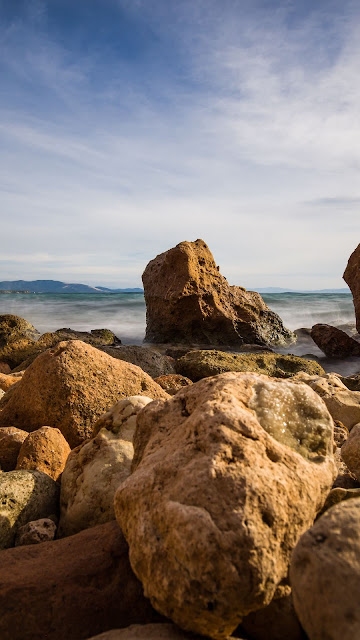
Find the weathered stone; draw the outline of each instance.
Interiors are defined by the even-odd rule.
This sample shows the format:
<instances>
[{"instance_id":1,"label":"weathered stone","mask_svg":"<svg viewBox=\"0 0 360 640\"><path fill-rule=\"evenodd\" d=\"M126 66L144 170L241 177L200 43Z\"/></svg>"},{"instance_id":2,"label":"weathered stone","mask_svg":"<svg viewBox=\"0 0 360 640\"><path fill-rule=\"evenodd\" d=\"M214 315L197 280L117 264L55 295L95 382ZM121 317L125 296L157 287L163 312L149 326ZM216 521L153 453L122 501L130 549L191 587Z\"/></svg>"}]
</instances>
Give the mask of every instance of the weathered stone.
<instances>
[{"instance_id":1,"label":"weathered stone","mask_svg":"<svg viewBox=\"0 0 360 640\"><path fill-rule=\"evenodd\" d=\"M300 373L297 378L307 383L311 388L315 390L324 401L330 413L335 421L341 421L350 431L355 424L360 423L360 392L351 391L344 385L336 374L332 373L319 376L311 376L305 373Z\"/></svg>"},{"instance_id":2,"label":"weathered stone","mask_svg":"<svg viewBox=\"0 0 360 640\"><path fill-rule=\"evenodd\" d=\"M122 629L114 629L91 638L88 640L204 640L202 635L201 636L184 631L175 625L168 623L152 623L154 624L140 625L132 625L129 627ZM239 636L237 640L241 640Z\"/></svg>"},{"instance_id":3,"label":"weathered stone","mask_svg":"<svg viewBox=\"0 0 360 640\"><path fill-rule=\"evenodd\" d=\"M18 455L23 442L27 438L28 434L27 432L13 427L7 427L3 428L0 428L0 469L5 472L14 470L16 467Z\"/></svg>"},{"instance_id":4,"label":"weathered stone","mask_svg":"<svg viewBox=\"0 0 360 640\"><path fill-rule=\"evenodd\" d=\"M44 426L29 434L20 449L17 461L16 469L36 469L47 474L57 482L64 469L66 461L71 451L67 442L59 429L47 426Z\"/></svg>"},{"instance_id":5,"label":"weathered stone","mask_svg":"<svg viewBox=\"0 0 360 640\"><path fill-rule=\"evenodd\" d=\"M358 595L360 587L360 497L340 503L328 510L300 539L292 555L290 574L295 609L302 625L311 640L353 640L360 637L360 610L358 604Z\"/></svg>"},{"instance_id":6,"label":"weathered stone","mask_svg":"<svg viewBox=\"0 0 360 640\"><path fill-rule=\"evenodd\" d=\"M287 575L290 554L302 532L311 525L317 512L322 506L336 474L332 453L333 422L322 400L304 384L241 373L225 373L185 388L167 401L155 400L138 414L134 443L133 472L121 485L115 495L115 513L130 546L130 561L154 607L185 629L223 639L235 629L243 616L270 603L278 585Z\"/></svg>"},{"instance_id":7,"label":"weathered stone","mask_svg":"<svg viewBox=\"0 0 360 640\"><path fill-rule=\"evenodd\" d=\"M334 458L336 466L337 466L338 474L333 484L333 488L351 489L360 487L359 482L353 473L349 469L345 463L342 459L341 454L341 448L337 446L334 454Z\"/></svg>"},{"instance_id":8,"label":"weathered stone","mask_svg":"<svg viewBox=\"0 0 360 640\"><path fill-rule=\"evenodd\" d=\"M171 375L165 375L155 378L155 382L161 386L169 395L174 395L180 390L184 387L193 384L191 380L185 376L178 374L173 374Z\"/></svg>"},{"instance_id":9,"label":"weathered stone","mask_svg":"<svg viewBox=\"0 0 360 640\"><path fill-rule=\"evenodd\" d=\"M264 374L272 377L287 378L294 376L300 371L304 371L311 375L321 375L326 373L319 364L311 360L307 360L293 355L284 355L272 353L252 354L247 354L231 353L215 350L196 350L188 352L177 361L175 367L177 372L189 378L195 382L205 377L216 375L228 371L254 372Z\"/></svg>"},{"instance_id":10,"label":"weathered stone","mask_svg":"<svg viewBox=\"0 0 360 640\"><path fill-rule=\"evenodd\" d=\"M49 476L39 471L20 470L0 474L0 549L4 549L13 545L18 529L28 522L48 516L58 511L59 487Z\"/></svg>"},{"instance_id":11,"label":"weathered stone","mask_svg":"<svg viewBox=\"0 0 360 640\"><path fill-rule=\"evenodd\" d=\"M36 341L40 334L30 323L18 316L7 314L5 315L0 315L0 361L9 365L11 369L17 366L21 361L25 359L32 350Z\"/></svg>"},{"instance_id":12,"label":"weathered stone","mask_svg":"<svg viewBox=\"0 0 360 640\"><path fill-rule=\"evenodd\" d=\"M0 372L0 389L1 389L5 392L13 385L20 381L21 376L17 375L1 374Z\"/></svg>"},{"instance_id":13,"label":"weathered stone","mask_svg":"<svg viewBox=\"0 0 360 640\"><path fill-rule=\"evenodd\" d=\"M7 374L9 374L11 371L10 367L7 363L3 362L0 362L0 373Z\"/></svg>"},{"instance_id":14,"label":"weathered stone","mask_svg":"<svg viewBox=\"0 0 360 640\"><path fill-rule=\"evenodd\" d=\"M82 640L106 630L138 623L162 621L144 597L142 587L132 572L128 557L128 547L118 526L114 521L89 529L71 537L37 545L23 546L1 552L0 595L0 636L2 640Z\"/></svg>"},{"instance_id":15,"label":"weathered stone","mask_svg":"<svg viewBox=\"0 0 360 640\"><path fill-rule=\"evenodd\" d=\"M336 487L331 490L327 497L324 505L320 513L321 516L324 513L330 508L339 503L352 498L356 498L360 497L360 487L347 489L342 487Z\"/></svg>"},{"instance_id":16,"label":"weathered stone","mask_svg":"<svg viewBox=\"0 0 360 640\"><path fill-rule=\"evenodd\" d=\"M172 374L175 372L173 358L162 354L150 347L134 345L122 345L119 347L105 347L101 350L115 358L128 362L138 366L149 375L153 378L163 375Z\"/></svg>"},{"instance_id":17,"label":"weathered stone","mask_svg":"<svg viewBox=\"0 0 360 640\"><path fill-rule=\"evenodd\" d=\"M340 376L339 377L342 383L349 389L353 391L360 391L360 373L350 376L346 377Z\"/></svg>"},{"instance_id":18,"label":"weathered stone","mask_svg":"<svg viewBox=\"0 0 360 640\"><path fill-rule=\"evenodd\" d=\"M133 456L133 438L136 426L136 414L152 400L143 396L134 396L121 401L98 421L94 430L97 435L91 440L87 441L71 452L62 476L60 506L61 510L58 537L71 535L79 531L115 519L113 503L115 491L130 473Z\"/></svg>"},{"instance_id":19,"label":"weathered stone","mask_svg":"<svg viewBox=\"0 0 360 640\"><path fill-rule=\"evenodd\" d=\"M55 522L49 518L42 518L28 523L18 529L15 541L15 546L22 546L42 543L51 541L55 538L56 528Z\"/></svg>"},{"instance_id":20,"label":"weathered stone","mask_svg":"<svg viewBox=\"0 0 360 640\"><path fill-rule=\"evenodd\" d=\"M276 595L267 607L251 613L243 619L239 631L243 630L252 640L306 640L305 634L300 624L294 608L290 587L285 587L281 596Z\"/></svg>"},{"instance_id":21,"label":"weathered stone","mask_svg":"<svg viewBox=\"0 0 360 640\"><path fill-rule=\"evenodd\" d=\"M356 477L360 482L360 424L356 424L352 429L347 440L344 443L341 448L341 456L346 465L349 469Z\"/></svg>"},{"instance_id":22,"label":"weathered stone","mask_svg":"<svg viewBox=\"0 0 360 640\"><path fill-rule=\"evenodd\" d=\"M325 324L317 324L312 327L311 336L318 347L324 352L327 357L341 358L346 358L350 356L360 356L360 343L349 336L343 331L335 327Z\"/></svg>"},{"instance_id":23,"label":"weathered stone","mask_svg":"<svg viewBox=\"0 0 360 640\"><path fill-rule=\"evenodd\" d=\"M360 333L360 243L350 257L347 266L343 275L344 280L348 285L352 293L353 297L355 311L356 321L356 327L358 332Z\"/></svg>"},{"instance_id":24,"label":"weathered stone","mask_svg":"<svg viewBox=\"0 0 360 640\"><path fill-rule=\"evenodd\" d=\"M143 274L144 291L147 311L146 341L157 343L187 344L240 345L244 343L265 344L284 344L294 341L294 334L285 328L280 318L269 309L259 294L240 287L230 287L226 279L221 275L209 249L203 240L192 242L182 242L175 247L159 255L148 264Z\"/></svg>"},{"instance_id":25,"label":"weathered stone","mask_svg":"<svg viewBox=\"0 0 360 640\"><path fill-rule=\"evenodd\" d=\"M115 359L93 347L77 340L62 343L40 355L28 368L3 409L0 413L0 426L17 426L31 432L46 424L59 429L72 448L76 446L90 436L94 422L100 415L121 398L136 394L154 397L167 397L166 393L144 372L138 367Z\"/></svg>"},{"instance_id":26,"label":"weathered stone","mask_svg":"<svg viewBox=\"0 0 360 640\"><path fill-rule=\"evenodd\" d=\"M342 446L349 436L349 431L345 425L344 425L339 421L335 421L334 424L334 442L336 446L341 448Z\"/></svg>"}]
</instances>

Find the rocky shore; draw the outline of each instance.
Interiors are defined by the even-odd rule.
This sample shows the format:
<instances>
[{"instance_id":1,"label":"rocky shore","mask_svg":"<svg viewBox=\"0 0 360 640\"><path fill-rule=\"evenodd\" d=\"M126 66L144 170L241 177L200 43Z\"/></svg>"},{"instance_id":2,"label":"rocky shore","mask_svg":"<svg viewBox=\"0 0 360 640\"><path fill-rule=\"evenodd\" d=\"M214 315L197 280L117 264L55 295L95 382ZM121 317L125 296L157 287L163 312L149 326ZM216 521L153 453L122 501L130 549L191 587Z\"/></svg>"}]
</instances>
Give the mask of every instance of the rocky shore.
<instances>
[{"instance_id":1,"label":"rocky shore","mask_svg":"<svg viewBox=\"0 0 360 640\"><path fill-rule=\"evenodd\" d=\"M147 312L146 345L127 346L106 328L83 333L67 329L41 335L27 320L9 314L0 316L0 640L180 640L200 638L258 640L352 640L360 637L360 613L357 601L360 575L360 337L320 323L311 328L311 337L328 358L359 358L358 373L348 377L326 372L317 361L290 354L296 337L266 305L259 294L227 284L204 241L181 243L148 263L143 278ZM350 258L344 275L354 296L357 330L360 326L360 244ZM290 348L287 354L273 353L274 345Z\"/></svg>"}]
</instances>

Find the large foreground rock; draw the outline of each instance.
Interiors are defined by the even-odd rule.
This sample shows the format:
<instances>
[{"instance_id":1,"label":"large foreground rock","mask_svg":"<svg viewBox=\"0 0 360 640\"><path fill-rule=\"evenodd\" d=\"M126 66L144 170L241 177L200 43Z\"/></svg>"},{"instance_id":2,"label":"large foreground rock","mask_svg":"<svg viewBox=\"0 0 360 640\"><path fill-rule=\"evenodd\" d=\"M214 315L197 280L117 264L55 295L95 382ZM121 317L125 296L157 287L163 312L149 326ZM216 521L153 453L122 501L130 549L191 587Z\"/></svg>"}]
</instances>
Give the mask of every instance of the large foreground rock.
<instances>
[{"instance_id":1,"label":"large foreground rock","mask_svg":"<svg viewBox=\"0 0 360 640\"><path fill-rule=\"evenodd\" d=\"M358 597L360 586L360 497L339 504L328 510L301 538L292 556L290 574L295 608L301 622L310 640L353 640L360 637L360 611Z\"/></svg>"},{"instance_id":2,"label":"large foreground rock","mask_svg":"<svg viewBox=\"0 0 360 640\"><path fill-rule=\"evenodd\" d=\"M59 428L72 449L91 435L93 424L100 415L121 398L133 395L145 395L152 398L167 397L166 392L138 367L113 358L95 348L80 341L75 340L62 343L40 355L28 368L0 414L0 426L16 426L27 431L32 431L44 425Z\"/></svg>"},{"instance_id":3,"label":"large foreground rock","mask_svg":"<svg viewBox=\"0 0 360 640\"><path fill-rule=\"evenodd\" d=\"M311 524L323 504L336 474L332 453L333 422L323 402L312 390L302 383L271 379L253 374L227 373L206 379L184 389L167 401L158 400L145 407L138 415L134 443L133 473L119 488L115 496L115 514L129 543L131 564L155 608L183 628L216 638L224 638L234 630L244 615L269 604L278 585L287 575L290 554L300 536Z\"/></svg>"},{"instance_id":4,"label":"large foreground rock","mask_svg":"<svg viewBox=\"0 0 360 640\"><path fill-rule=\"evenodd\" d=\"M7 550L1 553L0 594L0 640L81 640L109 629L131 625L158 621L159 617L144 597L141 585L132 572L128 558L128 547L118 526L114 521L85 531L65 539Z\"/></svg>"},{"instance_id":5,"label":"large foreground rock","mask_svg":"<svg viewBox=\"0 0 360 640\"><path fill-rule=\"evenodd\" d=\"M357 331L360 333L360 243L350 257L347 266L343 275L344 280L348 285L351 291L352 292L355 310L356 322Z\"/></svg>"},{"instance_id":6,"label":"large foreground rock","mask_svg":"<svg viewBox=\"0 0 360 640\"><path fill-rule=\"evenodd\" d=\"M352 356L360 356L360 343L349 336L343 331L335 327L325 324L315 324L311 330L311 336L314 341L327 357L341 358L346 358Z\"/></svg>"},{"instance_id":7,"label":"large foreground rock","mask_svg":"<svg viewBox=\"0 0 360 640\"><path fill-rule=\"evenodd\" d=\"M280 318L269 309L259 294L255 292L247 291L241 287L229 286L226 278L221 275L209 249L202 239L194 242L182 242L175 247L159 255L148 264L143 274L144 291L147 311L146 341L156 343L171 343L229 345L240 345L244 343L265 344L285 344L295 340L294 334L285 328Z\"/></svg>"},{"instance_id":8,"label":"large foreground rock","mask_svg":"<svg viewBox=\"0 0 360 640\"><path fill-rule=\"evenodd\" d=\"M229 371L254 372L264 374L272 377L285 378L291 377L302 371L310 375L321 375L326 373L322 367L316 362L292 355L286 355L271 353L251 354L231 353L215 350L195 350L187 353L176 361L176 371L181 374L188 377L193 381L197 381L205 377L212 376Z\"/></svg>"}]
</instances>

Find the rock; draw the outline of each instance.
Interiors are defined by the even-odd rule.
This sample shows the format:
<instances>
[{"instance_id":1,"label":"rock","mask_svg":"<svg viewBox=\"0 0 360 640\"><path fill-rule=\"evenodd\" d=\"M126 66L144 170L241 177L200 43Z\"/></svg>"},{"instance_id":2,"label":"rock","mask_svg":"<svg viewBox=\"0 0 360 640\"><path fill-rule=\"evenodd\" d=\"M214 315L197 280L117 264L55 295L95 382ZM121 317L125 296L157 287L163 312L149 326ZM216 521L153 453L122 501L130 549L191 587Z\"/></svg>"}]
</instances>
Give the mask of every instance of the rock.
<instances>
[{"instance_id":1,"label":"rock","mask_svg":"<svg viewBox=\"0 0 360 640\"><path fill-rule=\"evenodd\" d=\"M19 383L15 383L17 384L12 385L7 392L2 392L4 391L0 390L0 411L3 409L12 396L14 392L14 391Z\"/></svg>"},{"instance_id":2,"label":"rock","mask_svg":"<svg viewBox=\"0 0 360 640\"><path fill-rule=\"evenodd\" d=\"M154 397L167 397L166 393L145 373L138 367L115 359L93 347L77 340L60 343L55 347L40 355L28 368L0 414L0 426L16 426L32 432L45 424L59 428L72 449L90 436L94 422L111 406L121 398L136 394Z\"/></svg>"},{"instance_id":3,"label":"rock","mask_svg":"<svg viewBox=\"0 0 360 640\"><path fill-rule=\"evenodd\" d=\"M241 287L230 287L226 279L221 275L209 249L202 239L194 242L182 242L175 247L159 255L148 264L142 276L147 313L146 341L156 343L188 344L239 345L246 343L263 344L284 344L295 341L294 334L285 328L280 318L269 309L258 293L247 291Z\"/></svg>"},{"instance_id":4,"label":"rock","mask_svg":"<svg viewBox=\"0 0 360 640\"><path fill-rule=\"evenodd\" d=\"M67 442L59 429L45 426L29 434L23 443L19 452L16 469L36 469L47 474L57 482L62 473L71 450Z\"/></svg>"},{"instance_id":5,"label":"rock","mask_svg":"<svg viewBox=\"0 0 360 640\"><path fill-rule=\"evenodd\" d=\"M152 623L154 624L140 625L132 625L129 627L122 629L115 629L105 632L88 640L204 640L202 636L196 635L182 630L174 624L166 623L160 624ZM239 636L237 640L241 640Z\"/></svg>"},{"instance_id":6,"label":"rock","mask_svg":"<svg viewBox=\"0 0 360 640\"><path fill-rule=\"evenodd\" d=\"M0 362L0 373L4 374L8 374L12 371L11 370L8 364L4 362Z\"/></svg>"},{"instance_id":7,"label":"rock","mask_svg":"<svg viewBox=\"0 0 360 640\"><path fill-rule=\"evenodd\" d=\"M360 497L360 487L354 488L350 488L346 489L342 487L336 487L331 490L327 497L324 505L319 515L321 515L327 511L328 509L341 502L352 498L356 498Z\"/></svg>"},{"instance_id":8,"label":"rock","mask_svg":"<svg viewBox=\"0 0 360 640\"><path fill-rule=\"evenodd\" d=\"M0 315L0 361L9 365L12 369L22 362L32 351L40 334L30 323L18 316L8 314L4 315Z\"/></svg>"},{"instance_id":9,"label":"rock","mask_svg":"<svg viewBox=\"0 0 360 640\"><path fill-rule=\"evenodd\" d=\"M122 345L119 347L103 347L101 350L117 359L129 362L138 366L149 375L153 378L163 375L172 374L174 373L174 359L166 355L163 355L154 349L149 347L134 345Z\"/></svg>"},{"instance_id":10,"label":"rock","mask_svg":"<svg viewBox=\"0 0 360 640\"><path fill-rule=\"evenodd\" d=\"M274 598L267 607L251 613L243 619L239 631L243 630L252 640L306 640L306 637L298 619L294 607L290 587L286 587L282 596Z\"/></svg>"},{"instance_id":11,"label":"rock","mask_svg":"<svg viewBox=\"0 0 360 640\"><path fill-rule=\"evenodd\" d=\"M334 358L346 358L352 356L360 356L360 343L350 337L343 331L335 327L325 324L317 324L312 327L311 336L318 347L324 352L327 357Z\"/></svg>"},{"instance_id":12,"label":"rock","mask_svg":"<svg viewBox=\"0 0 360 640\"><path fill-rule=\"evenodd\" d=\"M360 612L358 604L358 594L360 587L360 498L345 501L329 509L300 539L293 553L290 571L290 577L293 593L294 605L302 626L311 640L323 639L330 640L353 640L360 637Z\"/></svg>"},{"instance_id":13,"label":"rock","mask_svg":"<svg viewBox=\"0 0 360 640\"><path fill-rule=\"evenodd\" d=\"M172 374L168 375L160 376L157 378L155 378L155 382L161 386L169 395L174 395L180 390L184 387L193 384L191 380L185 376L178 374Z\"/></svg>"},{"instance_id":14,"label":"rock","mask_svg":"<svg viewBox=\"0 0 360 640\"><path fill-rule=\"evenodd\" d=\"M9 389L20 380L23 374L23 370L22 372L13 374L12 375L6 374L1 374L0 372L0 389L2 389L5 393Z\"/></svg>"},{"instance_id":15,"label":"rock","mask_svg":"<svg viewBox=\"0 0 360 640\"><path fill-rule=\"evenodd\" d=\"M38 520L29 522L23 526L19 528L17 534L15 542L15 546L22 546L36 544L51 541L55 538L56 528L55 522L49 518L43 518Z\"/></svg>"},{"instance_id":16,"label":"rock","mask_svg":"<svg viewBox=\"0 0 360 640\"><path fill-rule=\"evenodd\" d=\"M0 428L0 469L5 472L14 470L16 467L18 455L23 442L27 438L28 434L27 432L13 427Z\"/></svg>"},{"instance_id":17,"label":"rock","mask_svg":"<svg viewBox=\"0 0 360 640\"><path fill-rule=\"evenodd\" d=\"M0 474L0 549L4 549L12 546L19 528L30 521L46 517L58 511L59 486L47 475L39 471L18 470Z\"/></svg>"},{"instance_id":18,"label":"rock","mask_svg":"<svg viewBox=\"0 0 360 640\"><path fill-rule=\"evenodd\" d=\"M332 373L319 376L311 376L305 373L301 373L296 377L306 383L319 394L324 401L330 413L335 421L341 421L350 431L355 424L360 423L360 392L351 391L344 385L336 374Z\"/></svg>"},{"instance_id":19,"label":"rock","mask_svg":"<svg viewBox=\"0 0 360 640\"><path fill-rule=\"evenodd\" d=\"M346 377L340 376L339 377L342 383L349 389L353 391L360 391L360 373L354 375Z\"/></svg>"},{"instance_id":20,"label":"rock","mask_svg":"<svg viewBox=\"0 0 360 640\"><path fill-rule=\"evenodd\" d=\"M334 424L334 442L336 446L341 448L342 446L349 436L349 430L339 421L335 421Z\"/></svg>"},{"instance_id":21,"label":"rock","mask_svg":"<svg viewBox=\"0 0 360 640\"><path fill-rule=\"evenodd\" d=\"M356 321L356 327L358 332L360 333L360 243L350 257L347 266L343 275L344 280L348 285L352 293L353 297L355 311Z\"/></svg>"},{"instance_id":22,"label":"rock","mask_svg":"<svg viewBox=\"0 0 360 640\"><path fill-rule=\"evenodd\" d=\"M341 456L343 460L348 468L356 477L360 482L360 424L356 424L352 429L347 440L344 443L341 448Z\"/></svg>"},{"instance_id":23,"label":"rock","mask_svg":"<svg viewBox=\"0 0 360 640\"><path fill-rule=\"evenodd\" d=\"M84 443L72 451L69 457L62 477L60 506L61 511L58 536L62 537L74 534L81 530L115 519L113 503L115 491L130 473L133 456L133 438L136 425L136 415L147 404L153 401L149 398L142 396L134 396L121 401L98 421L94 430L96 434L95 438Z\"/></svg>"},{"instance_id":24,"label":"rock","mask_svg":"<svg viewBox=\"0 0 360 640\"><path fill-rule=\"evenodd\" d=\"M348 468L344 462L341 457L341 448L337 447L334 453L334 459L338 470L338 474L334 482L333 487L334 488L351 489L359 487L359 482L355 476Z\"/></svg>"},{"instance_id":25,"label":"rock","mask_svg":"<svg viewBox=\"0 0 360 640\"><path fill-rule=\"evenodd\" d=\"M42 544L19 547L1 552L0 594L0 640L81 640L109 629L128 626L135 623L142 624L161 621L143 595L142 587L132 572L128 557L128 547L120 530L114 521L89 529L71 537Z\"/></svg>"},{"instance_id":26,"label":"rock","mask_svg":"<svg viewBox=\"0 0 360 640\"><path fill-rule=\"evenodd\" d=\"M131 565L143 584L145 593L155 608L185 629L215 638L225 638L235 629L243 616L270 603L278 585L287 575L290 554L302 532L310 526L324 502L336 474L332 453L333 422L321 399L304 384L242 373L226 373L188 386L167 401L155 400L138 414L134 443L135 452L131 474L121 485L115 495L115 514L129 544Z\"/></svg>"},{"instance_id":27,"label":"rock","mask_svg":"<svg viewBox=\"0 0 360 640\"><path fill-rule=\"evenodd\" d=\"M5 393L1 388L0 391L0 403L1 401L1 400L5 394ZM0 407L1 409L1 404Z\"/></svg>"},{"instance_id":28,"label":"rock","mask_svg":"<svg viewBox=\"0 0 360 640\"><path fill-rule=\"evenodd\" d=\"M199 350L195 351L191 351L176 361L176 371L180 374L186 376L195 382L205 377L216 375L228 371L254 372L280 378L288 378L294 376L300 371L304 371L311 375L321 375L326 373L321 366L316 362L291 355L284 355L272 353L254 354L245 354L231 353L214 350Z\"/></svg>"}]
</instances>

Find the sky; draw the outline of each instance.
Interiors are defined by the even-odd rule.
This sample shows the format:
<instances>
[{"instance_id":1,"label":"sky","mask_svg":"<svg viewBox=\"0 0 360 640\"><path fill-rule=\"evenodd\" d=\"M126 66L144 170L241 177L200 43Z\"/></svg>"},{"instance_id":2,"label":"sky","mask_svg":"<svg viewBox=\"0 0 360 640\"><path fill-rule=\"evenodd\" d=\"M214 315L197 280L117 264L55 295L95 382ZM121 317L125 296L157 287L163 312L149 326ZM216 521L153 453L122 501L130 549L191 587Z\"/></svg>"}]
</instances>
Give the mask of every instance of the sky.
<instances>
[{"instance_id":1,"label":"sky","mask_svg":"<svg viewBox=\"0 0 360 640\"><path fill-rule=\"evenodd\" d=\"M342 275L350 254L360 242L360 3L347 0L153 0L0 0L0 280L53 279L114 287L141 286L141 274L150 259L184 240L205 239L228 282L250 288L274 286L297 289L344 287Z\"/></svg>"}]
</instances>

